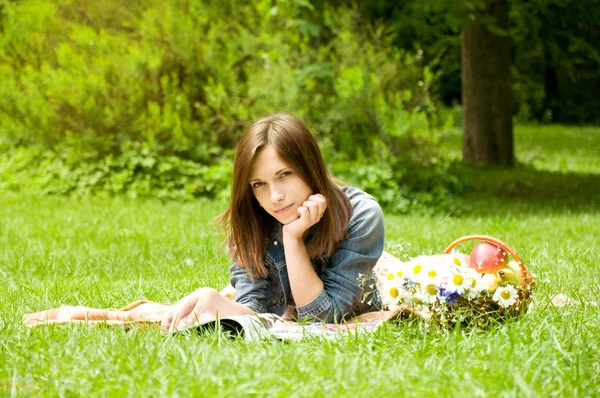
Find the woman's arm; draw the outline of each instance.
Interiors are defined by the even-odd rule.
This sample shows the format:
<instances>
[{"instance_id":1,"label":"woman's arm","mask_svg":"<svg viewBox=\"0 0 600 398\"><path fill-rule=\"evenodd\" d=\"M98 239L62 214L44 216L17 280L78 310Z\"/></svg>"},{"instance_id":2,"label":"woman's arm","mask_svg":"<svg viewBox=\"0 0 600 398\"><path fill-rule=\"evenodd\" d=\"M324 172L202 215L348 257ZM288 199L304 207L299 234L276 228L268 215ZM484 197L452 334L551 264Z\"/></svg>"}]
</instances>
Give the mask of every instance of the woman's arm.
<instances>
[{"instance_id":1,"label":"woman's arm","mask_svg":"<svg viewBox=\"0 0 600 398\"><path fill-rule=\"evenodd\" d=\"M369 285L375 282L367 277L372 271L383 250L384 238L384 220L382 211L377 202L371 198L364 198L356 203L353 208L353 214L348 229L349 239L344 240L339 246L327 266L323 267L320 280L323 288L312 301L305 303L297 303L298 319L319 320L327 322L339 322L348 314L355 310L364 299L364 293L373 290ZM290 285L292 279L290 266L288 262L288 273L290 273Z\"/></svg>"},{"instance_id":2,"label":"woman's arm","mask_svg":"<svg viewBox=\"0 0 600 398\"><path fill-rule=\"evenodd\" d=\"M296 306L302 306L311 302L323 291L324 286L321 280L314 270L303 239L286 238L284 234L283 244L285 255L288 274L290 283L290 287Z\"/></svg>"},{"instance_id":3,"label":"woman's arm","mask_svg":"<svg viewBox=\"0 0 600 398\"><path fill-rule=\"evenodd\" d=\"M306 201L298 209L298 219L288 224L283 226L283 244L288 274L290 283L290 287L296 306L302 306L312 301L322 292L324 287L321 280L314 270L304 242L304 236L311 226L319 222L327 206L327 200L322 194L315 194L308 197Z\"/></svg>"},{"instance_id":4,"label":"woman's arm","mask_svg":"<svg viewBox=\"0 0 600 398\"><path fill-rule=\"evenodd\" d=\"M254 280L251 279L246 268L240 267L237 263L233 263L230 269L231 276L230 279L230 284L235 290L235 301L246 306L257 313L265 313L269 312L270 303L269 294L271 284L269 277L260 277Z\"/></svg>"}]
</instances>

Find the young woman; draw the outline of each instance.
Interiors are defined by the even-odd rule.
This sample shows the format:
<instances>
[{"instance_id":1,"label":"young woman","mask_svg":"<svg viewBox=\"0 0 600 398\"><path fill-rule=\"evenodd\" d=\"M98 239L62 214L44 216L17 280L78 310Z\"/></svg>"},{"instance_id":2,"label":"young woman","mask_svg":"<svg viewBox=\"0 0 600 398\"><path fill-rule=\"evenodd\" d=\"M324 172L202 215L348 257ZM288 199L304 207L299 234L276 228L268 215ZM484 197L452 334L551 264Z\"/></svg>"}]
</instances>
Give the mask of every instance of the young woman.
<instances>
[{"instance_id":1,"label":"young woman","mask_svg":"<svg viewBox=\"0 0 600 398\"><path fill-rule=\"evenodd\" d=\"M384 236L383 214L376 200L371 196L353 187L339 187L331 179L315 139L304 123L289 114L279 113L258 120L245 133L238 146L234 164L231 205L219 218L229 234L227 242L230 254L234 262L231 268L231 284L236 290L235 301L228 300L211 288L201 288L180 300L164 315L161 325L164 330L192 323L202 313L221 316L261 313L285 314L288 304L297 320L338 322L346 317L380 309L381 303L372 271L383 250Z\"/></svg>"}]
</instances>

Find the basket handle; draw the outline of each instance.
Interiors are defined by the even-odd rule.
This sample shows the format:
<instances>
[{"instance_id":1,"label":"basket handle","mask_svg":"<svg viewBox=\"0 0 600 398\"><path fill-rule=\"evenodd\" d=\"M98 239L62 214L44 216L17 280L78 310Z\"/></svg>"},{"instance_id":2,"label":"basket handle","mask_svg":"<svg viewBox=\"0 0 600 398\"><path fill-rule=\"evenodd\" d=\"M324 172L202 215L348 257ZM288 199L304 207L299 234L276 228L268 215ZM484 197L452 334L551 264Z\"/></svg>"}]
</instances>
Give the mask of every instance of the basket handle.
<instances>
[{"instance_id":1,"label":"basket handle","mask_svg":"<svg viewBox=\"0 0 600 398\"><path fill-rule=\"evenodd\" d=\"M458 245L468 241L478 240L493 243L512 255L516 261L521 271L522 278L521 285L522 289L529 290L533 288L534 284L533 278L530 272L513 248L505 242L493 237L485 235L470 235L459 238L453 242L442 253L447 254Z\"/></svg>"}]
</instances>

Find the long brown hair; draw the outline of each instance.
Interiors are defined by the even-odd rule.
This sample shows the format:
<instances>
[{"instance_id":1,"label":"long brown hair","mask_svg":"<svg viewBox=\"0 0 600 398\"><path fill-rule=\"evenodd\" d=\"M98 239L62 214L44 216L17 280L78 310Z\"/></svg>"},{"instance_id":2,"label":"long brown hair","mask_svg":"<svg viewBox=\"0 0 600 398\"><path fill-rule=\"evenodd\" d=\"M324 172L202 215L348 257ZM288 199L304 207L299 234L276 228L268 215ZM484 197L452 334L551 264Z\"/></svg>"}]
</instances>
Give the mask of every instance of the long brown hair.
<instances>
[{"instance_id":1,"label":"long brown hair","mask_svg":"<svg viewBox=\"0 0 600 398\"><path fill-rule=\"evenodd\" d=\"M228 235L226 242L230 254L240 267L246 268L252 279L268 275L264 265L265 241L276 225L277 221L263 209L259 205L251 189L249 182L251 166L257 154L267 145L271 145L285 164L294 170L314 192L322 194L327 200L327 208L321 219L316 225L315 232L306 249L311 259L323 256L331 256L340 242L347 237L347 227L351 216L352 208L349 200L340 187L335 184L329 174L320 150L314 137L308 128L302 121L287 113L278 113L260 119L248 128L238 145L234 165L230 207L217 218Z\"/></svg>"}]
</instances>

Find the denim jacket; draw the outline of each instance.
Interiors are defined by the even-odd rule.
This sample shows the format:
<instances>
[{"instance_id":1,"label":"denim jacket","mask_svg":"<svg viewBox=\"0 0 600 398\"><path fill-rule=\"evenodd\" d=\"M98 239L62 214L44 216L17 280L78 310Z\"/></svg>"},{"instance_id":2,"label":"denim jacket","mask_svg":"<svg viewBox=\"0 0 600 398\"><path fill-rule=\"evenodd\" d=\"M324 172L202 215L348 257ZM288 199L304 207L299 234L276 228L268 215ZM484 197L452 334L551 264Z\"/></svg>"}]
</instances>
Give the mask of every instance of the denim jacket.
<instances>
[{"instance_id":1,"label":"denim jacket","mask_svg":"<svg viewBox=\"0 0 600 398\"><path fill-rule=\"evenodd\" d=\"M342 188L352 204L352 214L347 228L348 238L341 242L332 256L321 257L312 260L313 267L323 283L324 289L317 297L307 304L296 307L298 320L338 322L348 315L356 315L381 309L381 301L376 285L373 269L383 251L384 239L384 219L380 206L372 196L356 188L350 187ZM274 313L282 316L286 310L288 302L293 302L282 241L282 228L280 224L272 238L266 241L266 251L264 264L269 274L252 282L246 270L234 263L230 268L231 276L230 283L236 290L235 301L245 305L257 313ZM307 235L305 242L309 240L314 230L314 225Z\"/></svg>"}]
</instances>

